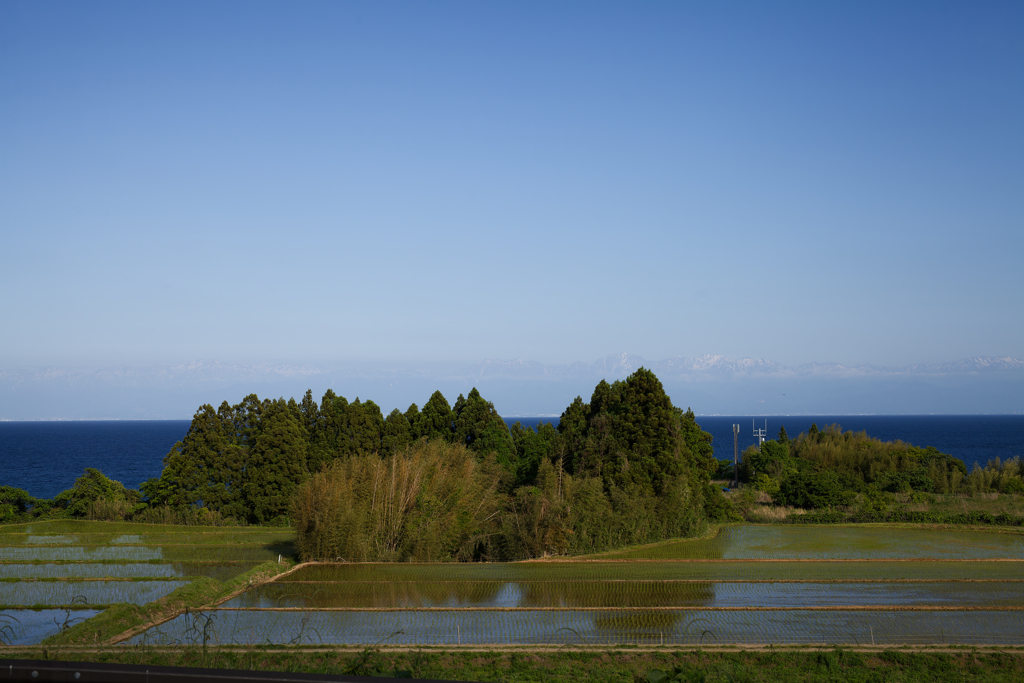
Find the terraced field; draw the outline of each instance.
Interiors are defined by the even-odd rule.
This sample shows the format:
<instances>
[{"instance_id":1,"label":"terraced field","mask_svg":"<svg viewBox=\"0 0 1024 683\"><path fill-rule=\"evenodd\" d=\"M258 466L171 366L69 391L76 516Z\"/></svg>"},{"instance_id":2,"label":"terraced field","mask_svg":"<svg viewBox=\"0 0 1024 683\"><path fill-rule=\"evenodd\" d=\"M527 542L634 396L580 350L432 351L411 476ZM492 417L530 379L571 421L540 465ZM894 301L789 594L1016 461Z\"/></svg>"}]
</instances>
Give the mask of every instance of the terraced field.
<instances>
[{"instance_id":1,"label":"terraced field","mask_svg":"<svg viewBox=\"0 0 1024 683\"><path fill-rule=\"evenodd\" d=\"M869 525L847 526L831 525L818 527L795 525L740 525L724 527L714 538L662 544L643 548L603 554L598 557L628 559L736 559L777 560L783 559L822 560L914 559L973 560L1007 558L1024 559L1024 536L1019 533L995 533L958 529L904 528Z\"/></svg>"},{"instance_id":2,"label":"terraced field","mask_svg":"<svg viewBox=\"0 0 1024 683\"><path fill-rule=\"evenodd\" d=\"M287 644L291 643L496 644L560 643L701 645L713 643L942 644L1024 644L1024 534L957 529L866 527L748 526L725 527L715 538L675 542L572 560L479 564L312 564L221 599L213 608L175 612L153 627L109 640L141 644ZM265 529L111 528L61 522L0 531L0 630L8 623L7 639L34 643L60 629L69 616L85 619L107 605L149 602L207 576L226 580L251 568L255 562L291 554L291 532ZM17 608L32 605L45 608L37 612Z\"/></svg>"},{"instance_id":3,"label":"terraced field","mask_svg":"<svg viewBox=\"0 0 1024 683\"><path fill-rule=\"evenodd\" d=\"M210 644L245 643L371 643L448 645L467 644L642 644L659 645L824 643L833 644L927 644L934 643L989 644L1024 642L1019 611L803 611L799 610L771 611L741 610L736 611L560 610L487 611L469 610L362 612L216 610L202 616L184 615L133 639L131 643L196 644L196 634L203 633L209 617Z\"/></svg>"},{"instance_id":4,"label":"terraced field","mask_svg":"<svg viewBox=\"0 0 1024 683\"><path fill-rule=\"evenodd\" d=\"M188 527L73 521L55 521L0 527L0 644L26 644L36 642L90 618L113 605L150 603L188 585L192 581L204 577L222 581L246 572L261 562L292 554L292 531L242 528Z\"/></svg>"},{"instance_id":5,"label":"terraced field","mask_svg":"<svg viewBox=\"0 0 1024 683\"><path fill-rule=\"evenodd\" d=\"M674 644L729 643L791 643L888 644L905 643L1024 644L1024 537L1014 534L908 528L727 526L716 538L672 543L575 560L472 565L350 564L311 564L223 603L203 616L203 631L219 643L388 643L405 644L623 643ZM170 621L134 639L138 643L185 643L199 631L194 614Z\"/></svg>"}]
</instances>

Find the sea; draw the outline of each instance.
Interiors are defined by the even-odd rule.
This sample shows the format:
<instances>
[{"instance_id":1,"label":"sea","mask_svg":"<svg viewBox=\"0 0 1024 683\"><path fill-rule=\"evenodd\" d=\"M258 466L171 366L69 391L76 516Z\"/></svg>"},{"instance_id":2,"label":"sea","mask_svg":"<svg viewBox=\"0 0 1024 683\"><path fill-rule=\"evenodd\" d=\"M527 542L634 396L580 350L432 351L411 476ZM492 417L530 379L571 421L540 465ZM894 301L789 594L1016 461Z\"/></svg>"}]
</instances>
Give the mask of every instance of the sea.
<instances>
[{"instance_id":1,"label":"sea","mask_svg":"<svg viewBox=\"0 0 1024 683\"><path fill-rule=\"evenodd\" d=\"M49 498L70 487L87 467L92 467L131 488L136 488L147 479L161 475L163 457L186 435L190 420L162 420L158 421L62 421L0 422L0 484L23 489L36 497ZM964 461L970 469L997 457L1003 460L1024 455L1024 415L939 416L935 415L865 415L833 416L698 416L697 423L712 435L716 458L731 460L733 455L733 424L740 425L738 449L740 453L749 445L757 443L756 429L765 430L767 438L775 438L783 425L791 438L815 424L821 429L830 424L838 424L844 430L863 431L884 441L900 440L922 447L933 446ZM557 425L558 417L508 417L504 419L510 425L517 421L534 428L544 421Z\"/></svg>"}]
</instances>

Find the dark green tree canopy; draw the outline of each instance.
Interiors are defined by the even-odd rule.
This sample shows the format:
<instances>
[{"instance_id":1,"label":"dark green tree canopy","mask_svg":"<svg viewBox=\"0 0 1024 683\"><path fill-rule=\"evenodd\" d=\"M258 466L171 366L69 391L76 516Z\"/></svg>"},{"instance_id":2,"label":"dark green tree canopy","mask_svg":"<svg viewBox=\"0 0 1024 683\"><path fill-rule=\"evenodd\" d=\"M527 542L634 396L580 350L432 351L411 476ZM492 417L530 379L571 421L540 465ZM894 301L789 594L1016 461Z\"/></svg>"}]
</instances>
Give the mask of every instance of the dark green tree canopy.
<instances>
[{"instance_id":1,"label":"dark green tree canopy","mask_svg":"<svg viewBox=\"0 0 1024 683\"><path fill-rule=\"evenodd\" d=\"M102 500L112 502L125 502L131 504L137 503L142 495L137 491L128 489L119 482L108 478L95 468L86 468L82 476L77 478L72 488L59 493L52 501L52 508L63 510L71 517L84 517L88 515L91 505L97 501Z\"/></svg>"},{"instance_id":2,"label":"dark green tree canopy","mask_svg":"<svg viewBox=\"0 0 1024 683\"><path fill-rule=\"evenodd\" d=\"M498 463L509 472L515 472L517 468L516 450L507 426L491 402L484 400L477 389L473 388L466 398L460 395L453 410L454 420L454 441L460 443L482 456L492 453L496 455Z\"/></svg>"},{"instance_id":3,"label":"dark green tree canopy","mask_svg":"<svg viewBox=\"0 0 1024 683\"><path fill-rule=\"evenodd\" d=\"M534 517L533 531L518 531L515 536L528 545L573 543L575 547L592 548L688 533L701 518L705 483L714 463L710 436L697 425L693 411L675 408L654 373L642 368L623 381L598 383L588 405L578 396L563 413L557 428L548 422L530 430L518 422L510 430L492 402L486 400L475 387L451 407L441 392L434 392L421 410L413 403L404 413L395 408L385 417L374 401L351 401L327 389L318 405L310 390L299 400L261 400L253 393L234 406L224 403L216 410L205 404L195 414L187 436L166 455L163 476L143 484L148 504L205 509L258 524L281 521L298 486L324 468L356 458L391 458L419 448L418 441L464 445L494 477L494 490L515 499L514 508Z\"/></svg>"},{"instance_id":4,"label":"dark green tree canopy","mask_svg":"<svg viewBox=\"0 0 1024 683\"><path fill-rule=\"evenodd\" d=\"M451 406L440 391L435 391L424 406L414 426L413 437L417 439L426 437L429 441L438 439L450 442L454 440L454 416Z\"/></svg>"},{"instance_id":5,"label":"dark green tree canopy","mask_svg":"<svg viewBox=\"0 0 1024 683\"><path fill-rule=\"evenodd\" d=\"M258 417L262 412L264 405L252 394L239 405L231 406L224 402L216 412L209 404L201 407L194 416L188 432L183 440L175 444L164 460L164 470L159 480L151 480L142 487L149 504L160 505L165 504L177 507L203 507L220 512L226 516L246 517L247 504L242 489L245 478L249 451L246 440L253 439L259 428Z\"/></svg>"},{"instance_id":6,"label":"dark green tree canopy","mask_svg":"<svg viewBox=\"0 0 1024 683\"><path fill-rule=\"evenodd\" d=\"M255 440L249 458L249 470L244 489L254 519L259 523L267 523L273 521L287 513L292 493L309 475L306 464L307 437L297 415L283 399L268 403L265 409L260 431Z\"/></svg>"},{"instance_id":7,"label":"dark green tree canopy","mask_svg":"<svg viewBox=\"0 0 1024 683\"><path fill-rule=\"evenodd\" d=\"M35 502L35 498L25 491L14 487L4 485L0 485L0 524L14 520L17 516L26 514L31 507Z\"/></svg>"},{"instance_id":8,"label":"dark green tree canopy","mask_svg":"<svg viewBox=\"0 0 1024 683\"><path fill-rule=\"evenodd\" d=\"M396 408L386 417L383 429L382 444L383 454L390 454L404 449L412 442L411 426L407 417Z\"/></svg>"}]
</instances>

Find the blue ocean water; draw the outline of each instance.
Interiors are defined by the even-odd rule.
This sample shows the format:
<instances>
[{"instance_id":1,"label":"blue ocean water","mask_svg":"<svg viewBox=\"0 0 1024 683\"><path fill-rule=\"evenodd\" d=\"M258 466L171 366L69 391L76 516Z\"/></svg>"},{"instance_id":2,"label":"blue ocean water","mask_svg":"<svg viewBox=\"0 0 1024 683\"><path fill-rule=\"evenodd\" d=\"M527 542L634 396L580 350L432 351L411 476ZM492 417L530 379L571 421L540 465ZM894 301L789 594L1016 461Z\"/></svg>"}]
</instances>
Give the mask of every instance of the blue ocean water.
<instances>
[{"instance_id":1,"label":"blue ocean water","mask_svg":"<svg viewBox=\"0 0 1024 683\"><path fill-rule=\"evenodd\" d=\"M184 437L190 424L188 420L169 421L11 422L0 422L0 484L23 488L35 496L49 498L70 487L86 467L95 467L129 487L137 488L146 479L160 475L163 458L177 441ZM837 422L844 430L866 431L870 435L887 441L899 439L923 447L930 445L961 459L970 467L996 457L1003 459L1024 455L1024 415L989 416L776 416L767 418L768 435L773 439L783 424L792 438L815 422L820 428ZM752 432L752 418L763 429L766 418L745 416L698 416L700 426L713 435L716 457L731 460L733 447L732 424L741 424L739 451L756 442ZM529 427L548 421L558 424L556 418L508 417L506 423L518 421Z\"/></svg>"},{"instance_id":2,"label":"blue ocean water","mask_svg":"<svg viewBox=\"0 0 1024 683\"><path fill-rule=\"evenodd\" d=\"M36 497L49 498L71 487L86 467L93 467L130 488L138 488L143 481L161 475L162 459L187 432L190 424L189 420L168 421L58 421L0 422L0 484L24 489Z\"/></svg>"}]
</instances>

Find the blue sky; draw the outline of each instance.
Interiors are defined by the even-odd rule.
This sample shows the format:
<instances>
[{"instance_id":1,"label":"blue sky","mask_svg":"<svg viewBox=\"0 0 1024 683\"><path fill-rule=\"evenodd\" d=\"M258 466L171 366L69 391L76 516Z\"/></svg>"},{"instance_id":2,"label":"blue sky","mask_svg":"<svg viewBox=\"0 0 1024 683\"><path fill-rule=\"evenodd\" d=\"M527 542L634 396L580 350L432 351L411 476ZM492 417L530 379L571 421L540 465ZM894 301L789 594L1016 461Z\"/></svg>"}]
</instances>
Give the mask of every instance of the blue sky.
<instances>
[{"instance_id":1,"label":"blue sky","mask_svg":"<svg viewBox=\"0 0 1024 683\"><path fill-rule=\"evenodd\" d=\"M918 2L783 3L313 2L4 2L0 14L0 366L174 362L197 358L384 363L524 358L559 364L624 350L650 358L708 353L762 357L789 364L817 361L886 364L941 361L975 355L1024 355L1024 3Z\"/></svg>"}]
</instances>

